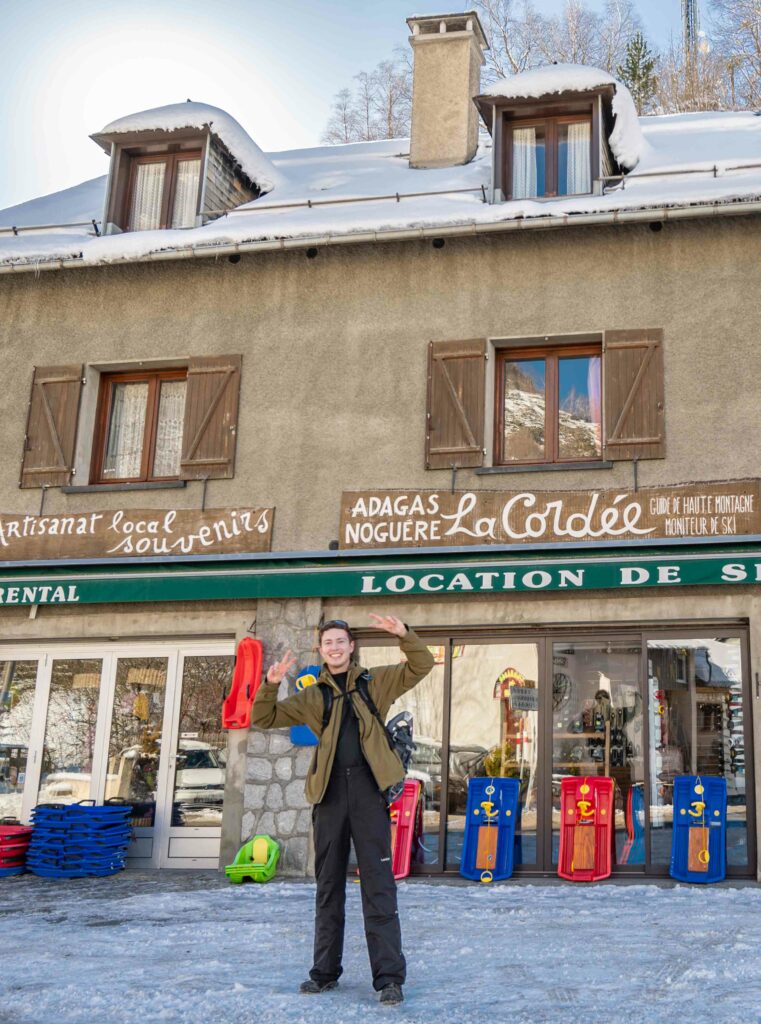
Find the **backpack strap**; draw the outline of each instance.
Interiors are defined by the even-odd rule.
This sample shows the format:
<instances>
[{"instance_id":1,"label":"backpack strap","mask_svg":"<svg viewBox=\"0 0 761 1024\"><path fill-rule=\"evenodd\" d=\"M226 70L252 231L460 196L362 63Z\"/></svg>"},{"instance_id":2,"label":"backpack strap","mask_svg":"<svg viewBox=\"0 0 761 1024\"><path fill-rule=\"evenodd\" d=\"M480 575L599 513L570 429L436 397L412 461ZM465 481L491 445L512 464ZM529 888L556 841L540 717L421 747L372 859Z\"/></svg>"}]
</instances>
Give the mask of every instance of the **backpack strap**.
<instances>
[{"instance_id":1,"label":"backpack strap","mask_svg":"<svg viewBox=\"0 0 761 1024\"><path fill-rule=\"evenodd\" d=\"M370 673L365 669L358 677L356 681L356 688L373 716L379 721L381 725L385 728L385 724L382 719L378 710L369 692L369 684L372 680Z\"/></svg>"},{"instance_id":2,"label":"backpack strap","mask_svg":"<svg viewBox=\"0 0 761 1024\"><path fill-rule=\"evenodd\" d=\"M372 680L372 675L365 669L356 680L356 690L358 691L372 715L377 719L387 740L390 749L399 756L394 742L384 721L380 714L378 709L369 692L369 684Z\"/></svg>"},{"instance_id":3,"label":"backpack strap","mask_svg":"<svg viewBox=\"0 0 761 1024\"><path fill-rule=\"evenodd\" d=\"M332 689L328 683L319 683L318 686L321 691L323 703L322 726L322 733L326 729L330 718L334 697Z\"/></svg>"}]
</instances>

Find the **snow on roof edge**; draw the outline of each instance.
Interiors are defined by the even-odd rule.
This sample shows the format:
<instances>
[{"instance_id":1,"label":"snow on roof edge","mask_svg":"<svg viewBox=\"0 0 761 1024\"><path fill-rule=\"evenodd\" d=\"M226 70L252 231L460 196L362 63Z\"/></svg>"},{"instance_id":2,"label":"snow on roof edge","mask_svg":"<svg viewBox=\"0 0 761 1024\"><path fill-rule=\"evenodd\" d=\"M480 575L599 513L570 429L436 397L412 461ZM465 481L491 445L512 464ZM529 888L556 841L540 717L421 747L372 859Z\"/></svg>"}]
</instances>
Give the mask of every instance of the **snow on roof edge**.
<instances>
[{"instance_id":1,"label":"snow on roof edge","mask_svg":"<svg viewBox=\"0 0 761 1024\"><path fill-rule=\"evenodd\" d=\"M326 244L361 244L369 241L402 240L436 236L440 234L467 235L485 232L581 226L585 224L624 224L652 216L676 220L691 216L706 217L721 215L722 208L733 213L761 214L761 190L751 194L682 202L650 200L636 206L604 210L598 209L549 211L537 216L507 217L492 221L475 218L442 222L438 217L427 223L421 219L404 227L393 226L357 227L338 232L321 231L286 235L268 233L259 237L220 237L179 246L169 243L156 247L140 247L141 235L149 233L133 233L134 251L108 253L94 258L84 250L97 243L108 243L122 235L89 239L89 246L80 236L59 236L58 246L49 245L49 254L33 253L14 260L0 259L0 275L24 270L61 269L63 265L86 267L215 256L230 252L270 251Z\"/></svg>"},{"instance_id":2,"label":"snow on roof edge","mask_svg":"<svg viewBox=\"0 0 761 1024\"><path fill-rule=\"evenodd\" d=\"M554 64L531 69L496 81L484 89L483 95L516 99L541 98L565 92L581 92L611 84L615 90L612 106L615 117L615 124L609 139L612 152L619 164L630 170L636 167L646 150L647 144L642 133L636 108L628 88L610 74L598 68L585 65L567 64Z\"/></svg>"},{"instance_id":3,"label":"snow on roof edge","mask_svg":"<svg viewBox=\"0 0 761 1024\"><path fill-rule=\"evenodd\" d=\"M184 103L166 105L124 116L109 123L94 136L101 136L155 130L168 132L184 128L207 128L221 140L251 180L255 182L262 192L269 192L286 181L285 176L275 168L269 159L243 128L236 119L220 108L198 102L188 101Z\"/></svg>"}]
</instances>

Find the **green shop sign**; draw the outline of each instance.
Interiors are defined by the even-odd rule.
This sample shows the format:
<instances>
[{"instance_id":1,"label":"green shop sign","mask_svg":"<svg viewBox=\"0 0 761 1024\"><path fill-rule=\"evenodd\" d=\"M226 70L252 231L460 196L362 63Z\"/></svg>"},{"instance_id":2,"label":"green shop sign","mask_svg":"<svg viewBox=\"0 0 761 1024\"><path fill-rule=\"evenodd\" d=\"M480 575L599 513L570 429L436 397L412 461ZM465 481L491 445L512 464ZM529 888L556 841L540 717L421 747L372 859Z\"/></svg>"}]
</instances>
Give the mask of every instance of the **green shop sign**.
<instances>
[{"instance_id":1,"label":"green shop sign","mask_svg":"<svg viewBox=\"0 0 761 1024\"><path fill-rule=\"evenodd\" d=\"M0 578L0 605L78 604L272 598L333 597L458 594L496 594L543 591L634 590L653 587L754 584L761 583L761 550L719 553L598 554L571 558L498 556L391 558L344 560L298 560L230 563L208 562L191 565L92 567L19 573L8 571Z\"/></svg>"}]
</instances>

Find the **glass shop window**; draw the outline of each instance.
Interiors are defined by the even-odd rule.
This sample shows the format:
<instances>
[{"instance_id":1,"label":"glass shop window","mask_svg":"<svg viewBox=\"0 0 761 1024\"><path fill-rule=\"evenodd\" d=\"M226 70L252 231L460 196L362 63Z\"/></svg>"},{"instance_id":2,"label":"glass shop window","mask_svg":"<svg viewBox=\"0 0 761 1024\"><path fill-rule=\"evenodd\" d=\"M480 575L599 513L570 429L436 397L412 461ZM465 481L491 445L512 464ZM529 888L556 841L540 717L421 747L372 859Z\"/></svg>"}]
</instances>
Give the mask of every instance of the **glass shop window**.
<instances>
[{"instance_id":1,"label":"glass shop window","mask_svg":"<svg viewBox=\"0 0 761 1024\"><path fill-rule=\"evenodd\" d=\"M650 713L650 819L651 859L654 865L669 864L673 826L673 779L678 775L722 776L727 781L727 866L748 866L748 842L743 684L742 645L740 637L714 637L678 639L650 639L647 646Z\"/></svg>"}]
</instances>

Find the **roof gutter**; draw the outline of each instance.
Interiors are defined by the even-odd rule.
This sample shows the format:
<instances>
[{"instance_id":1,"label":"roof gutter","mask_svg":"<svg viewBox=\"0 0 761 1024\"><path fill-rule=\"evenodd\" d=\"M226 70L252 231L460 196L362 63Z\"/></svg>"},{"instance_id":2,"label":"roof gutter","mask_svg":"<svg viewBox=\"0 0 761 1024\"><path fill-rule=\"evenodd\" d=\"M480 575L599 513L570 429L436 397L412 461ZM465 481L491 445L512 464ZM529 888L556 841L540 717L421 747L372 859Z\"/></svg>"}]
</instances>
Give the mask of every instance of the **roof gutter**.
<instances>
[{"instance_id":1,"label":"roof gutter","mask_svg":"<svg viewBox=\"0 0 761 1024\"><path fill-rule=\"evenodd\" d=\"M31 272L37 274L41 271L116 265L144 262L156 262L251 253L294 250L323 246L408 241L431 238L464 237L516 231L592 226L607 226L761 214L761 200L754 199L676 207L661 207L582 214L564 214L559 216L525 217L487 223L469 222L463 224L402 229L377 230L342 234L329 234L229 243L203 243L170 250L155 251L139 257L122 257L90 263L81 256L0 265L0 274Z\"/></svg>"}]
</instances>

